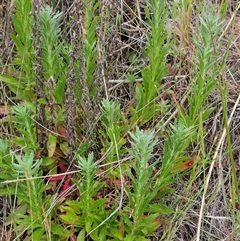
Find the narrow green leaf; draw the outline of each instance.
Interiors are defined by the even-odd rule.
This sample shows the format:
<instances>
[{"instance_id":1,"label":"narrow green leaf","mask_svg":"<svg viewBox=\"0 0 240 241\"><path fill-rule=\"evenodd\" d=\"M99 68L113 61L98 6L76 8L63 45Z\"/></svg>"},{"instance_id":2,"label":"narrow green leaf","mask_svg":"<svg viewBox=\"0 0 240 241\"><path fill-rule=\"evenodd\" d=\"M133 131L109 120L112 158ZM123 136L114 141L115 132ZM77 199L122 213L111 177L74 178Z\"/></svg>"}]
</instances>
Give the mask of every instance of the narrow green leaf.
<instances>
[{"instance_id":1,"label":"narrow green leaf","mask_svg":"<svg viewBox=\"0 0 240 241\"><path fill-rule=\"evenodd\" d=\"M53 157L56 147L57 141L57 137L55 135L51 134L49 134L47 144L48 157L51 157L49 158Z\"/></svg>"},{"instance_id":2,"label":"narrow green leaf","mask_svg":"<svg viewBox=\"0 0 240 241\"><path fill-rule=\"evenodd\" d=\"M85 229L82 229L79 233L77 239L77 241L85 241L85 233L86 235Z\"/></svg>"},{"instance_id":3,"label":"narrow green leaf","mask_svg":"<svg viewBox=\"0 0 240 241\"><path fill-rule=\"evenodd\" d=\"M26 88L26 84L22 83L19 79L15 78L15 77L4 74L0 74L0 81L1 81L7 84L14 91L14 93L17 93L17 90L25 89Z\"/></svg>"},{"instance_id":4,"label":"narrow green leaf","mask_svg":"<svg viewBox=\"0 0 240 241\"><path fill-rule=\"evenodd\" d=\"M57 224L51 223L51 231L53 234L57 234L58 236L62 238L66 238L69 237L70 233L70 231L65 228L66 227L59 225L61 224Z\"/></svg>"},{"instance_id":5,"label":"narrow green leaf","mask_svg":"<svg viewBox=\"0 0 240 241\"><path fill-rule=\"evenodd\" d=\"M153 204L149 204L145 211L147 212L156 213L167 214L171 214L173 212L172 208L166 206L160 203L155 203Z\"/></svg>"}]
</instances>

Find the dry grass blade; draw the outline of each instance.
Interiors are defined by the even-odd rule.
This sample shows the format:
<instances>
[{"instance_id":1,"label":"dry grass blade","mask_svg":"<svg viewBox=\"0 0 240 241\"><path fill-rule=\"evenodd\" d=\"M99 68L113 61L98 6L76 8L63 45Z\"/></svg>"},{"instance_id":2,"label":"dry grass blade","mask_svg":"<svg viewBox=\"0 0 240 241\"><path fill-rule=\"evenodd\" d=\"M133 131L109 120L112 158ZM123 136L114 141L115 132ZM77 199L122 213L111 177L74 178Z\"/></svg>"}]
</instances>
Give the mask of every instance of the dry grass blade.
<instances>
[{"instance_id":1,"label":"dry grass blade","mask_svg":"<svg viewBox=\"0 0 240 241\"><path fill-rule=\"evenodd\" d=\"M217 145L216 150L213 156L211 165L210 166L206 180L206 181L202 198L202 201L200 209L199 217L198 221L197 232L196 241L200 241L201 227L203 217L204 213L204 208L206 195L208 188L208 187L212 173L215 163L217 160L217 159L219 152L221 146L225 140L226 134L226 128L224 128L224 129L219 140ZM231 122L235 112L240 100L240 94L239 94L232 111L230 116L228 120L228 126L230 126Z\"/></svg>"}]
</instances>

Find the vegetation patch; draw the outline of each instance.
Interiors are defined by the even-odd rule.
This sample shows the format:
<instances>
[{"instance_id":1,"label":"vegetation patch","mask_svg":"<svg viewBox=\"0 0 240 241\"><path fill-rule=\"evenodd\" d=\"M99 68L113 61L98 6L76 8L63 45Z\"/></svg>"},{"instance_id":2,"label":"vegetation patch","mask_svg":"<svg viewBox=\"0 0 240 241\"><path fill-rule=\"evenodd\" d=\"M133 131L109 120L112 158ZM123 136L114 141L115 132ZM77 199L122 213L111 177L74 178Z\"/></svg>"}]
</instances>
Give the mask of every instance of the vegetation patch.
<instances>
[{"instance_id":1,"label":"vegetation patch","mask_svg":"<svg viewBox=\"0 0 240 241\"><path fill-rule=\"evenodd\" d=\"M1 215L0 230L1 240L31 240L35 241L56 240L82 241L87 240L141 241L146 240L239 240L240 215L239 168L238 108L240 97L239 93L238 44L239 3L235 1L199 1L186 0L182 1L153 0L149 1L102 1L98 0L48 1L15 0L1 2L0 7L0 55L0 119L1 123L0 140L0 205Z\"/></svg>"}]
</instances>

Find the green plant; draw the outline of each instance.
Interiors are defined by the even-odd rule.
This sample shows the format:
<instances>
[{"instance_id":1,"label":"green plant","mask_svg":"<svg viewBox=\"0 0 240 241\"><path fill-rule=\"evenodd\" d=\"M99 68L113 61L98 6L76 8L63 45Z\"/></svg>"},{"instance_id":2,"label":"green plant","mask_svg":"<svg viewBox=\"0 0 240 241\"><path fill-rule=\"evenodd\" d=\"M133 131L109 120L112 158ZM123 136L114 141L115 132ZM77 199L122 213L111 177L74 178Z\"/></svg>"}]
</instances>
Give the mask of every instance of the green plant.
<instances>
[{"instance_id":1,"label":"green plant","mask_svg":"<svg viewBox=\"0 0 240 241\"><path fill-rule=\"evenodd\" d=\"M159 172L159 177L157 180L157 185L159 189L164 188L169 185L175 182L174 175L175 172L180 172L185 170L185 164L188 165L187 160L191 159L190 157L186 157L186 150L197 138L196 128L192 126L193 127L186 127L183 121L180 119L174 123L169 131L169 137L165 139L164 146L164 152L162 160L162 164L161 168ZM193 165L197 163L190 163L189 167L193 166Z\"/></svg>"},{"instance_id":2,"label":"green plant","mask_svg":"<svg viewBox=\"0 0 240 241\"><path fill-rule=\"evenodd\" d=\"M42 66L42 73L44 78L42 86L44 95L38 98L37 102L46 106L45 110L46 116L46 123L42 123L45 125L55 133L49 133L48 136L47 148L49 157L52 157L58 143L61 150L65 155L68 153L66 142L64 139L66 136L64 125L65 117L65 95L66 81L68 77L70 69L69 67L70 51L71 47L68 46L63 39L61 25L62 13L54 10L48 6L40 8L39 19L40 47L41 51L40 59ZM58 134L62 136L62 140L59 142Z\"/></svg>"},{"instance_id":3,"label":"green plant","mask_svg":"<svg viewBox=\"0 0 240 241\"><path fill-rule=\"evenodd\" d=\"M180 121L173 126L172 125L169 137L165 140L164 147L164 154L162 158L154 161L153 149L157 142L154 132L148 130L144 132L137 129L135 133L130 133L132 140L131 148L129 151L130 155L134 158L132 166L133 171L128 170L128 175L133 184L130 187L126 186L125 188L128 198L128 203L124 209L122 215L124 221L126 236L125 240L148 240L147 237L152 235L154 232L163 222L160 218L172 213L172 209L166 206L164 199L169 194L174 191L171 187L177 180L178 176L177 174L189 168L189 163L187 160L191 158L185 156L186 150L194 139L196 135L194 128L185 128L184 123ZM152 172L155 168L160 168L157 173ZM154 200L161 198L162 201L154 202ZM196 164L191 162L191 165Z\"/></svg>"},{"instance_id":4,"label":"green plant","mask_svg":"<svg viewBox=\"0 0 240 241\"><path fill-rule=\"evenodd\" d=\"M94 162L94 157L92 153L88 155L88 160L78 155L78 166L80 173L78 176L79 180L75 179L73 180L76 185L77 186L81 196L80 200L70 200L65 202L65 204L60 206L60 209L62 213L60 216L63 221L68 224L72 224L79 233L79 240L84 240L85 235L86 235L97 226L106 218L107 214L104 206L107 200L106 198L98 198L96 201L95 197L97 193L104 185L104 183L99 181L94 180L97 172L97 166ZM105 240L100 237L100 230L96 230L90 234L90 235L93 240Z\"/></svg>"},{"instance_id":5,"label":"green plant","mask_svg":"<svg viewBox=\"0 0 240 241\"><path fill-rule=\"evenodd\" d=\"M34 89L35 83L34 58L35 57L34 52L33 41L34 41L32 29L34 21L33 16L29 14L32 10L32 0L26 0L22 1L18 0L15 3L15 12L12 16L13 25L15 33L11 34L11 37L15 45L16 49L15 57L12 64L4 68L6 73L0 74L0 81L7 84L11 91L15 94L17 99L24 101L29 105L33 106L35 99Z\"/></svg>"},{"instance_id":6,"label":"green plant","mask_svg":"<svg viewBox=\"0 0 240 241\"><path fill-rule=\"evenodd\" d=\"M28 150L33 150L35 151L38 147L39 146L37 142L36 135L35 123L34 119L35 115L31 109L29 109L29 107L18 104L18 105L13 108L12 111L14 115L12 118L12 122L17 131L21 134L17 137L12 139L12 142L23 148L27 149Z\"/></svg>"},{"instance_id":7,"label":"green plant","mask_svg":"<svg viewBox=\"0 0 240 241\"><path fill-rule=\"evenodd\" d=\"M85 71L85 78L87 87L89 90L89 98L92 99L96 97L96 83L94 83L97 67L98 50L97 43L97 31L99 18L97 15L97 11L99 7L99 3L97 1L93 0L91 1L84 1L85 6L84 23L85 35L85 39L83 43L83 54L84 64L83 64Z\"/></svg>"},{"instance_id":8,"label":"green plant","mask_svg":"<svg viewBox=\"0 0 240 241\"><path fill-rule=\"evenodd\" d=\"M156 162L150 165L148 163L152 157L154 158L152 154L153 148L156 144L157 140L154 136L154 132L147 131L145 132L141 131L137 128L136 133L130 133L132 140L132 146L129 150L130 155L134 158L133 163L133 168L135 175L132 174L131 170L128 171L128 175L132 182L132 187L125 187L126 192L128 197L128 205L123 209L122 215L124 222L125 227L124 228L126 235L124 240L149 240L146 238L150 235L160 226L161 222L158 222L157 219L159 217L159 213L170 213L171 211L160 203L151 204L151 202L155 197L158 191L154 186L153 171L153 167L155 166ZM148 216L144 216L147 212Z\"/></svg>"},{"instance_id":9,"label":"green plant","mask_svg":"<svg viewBox=\"0 0 240 241\"><path fill-rule=\"evenodd\" d=\"M71 232L58 224L58 220L56 217L56 206L50 208L54 199L49 195L44 194L48 187L41 177L43 172L41 170L42 160L36 159L33 151L28 151L21 156L11 152L6 141L0 140L0 145L2 152L0 163L5 175L1 175L1 187L4 187L5 192L0 192L0 196L6 195L10 196L14 194L15 198L13 204L13 209L6 222L13 224L14 229L17 239L27 234L26 240L64 240L71 235Z\"/></svg>"},{"instance_id":10,"label":"green plant","mask_svg":"<svg viewBox=\"0 0 240 241\"><path fill-rule=\"evenodd\" d=\"M167 17L168 11L166 11L166 1L161 1L153 0L151 7L152 12L151 16L147 11L146 13L149 23L151 27L151 31L148 35L147 48L147 54L149 58L149 66L145 67L142 72L143 83L137 83L136 90L136 107L129 106L129 110L132 116L131 119L131 126L138 125L142 125L149 121L158 113L165 112L166 107L159 103L158 97L158 93L161 88L161 83L162 79L167 73L166 61L166 57L171 46L170 40L165 28L165 21Z\"/></svg>"},{"instance_id":11,"label":"green plant","mask_svg":"<svg viewBox=\"0 0 240 241\"><path fill-rule=\"evenodd\" d=\"M219 41L219 37L221 33L222 25L221 19L218 15L214 15L209 13L203 13L201 17L199 17L199 33L193 36L194 43L196 47L196 54L194 58L195 61L194 68L195 69L194 74L191 78L191 93L187 95L187 99L189 104L189 109L185 110L178 105L179 112L179 116L183 119L186 126L194 126L198 128L199 139L198 139L201 146L201 152L203 156L205 156L204 135L205 135L204 128L204 123L208 118L213 111L215 107L209 107L208 99L213 90L217 88L218 78L218 74L223 67L225 62L225 58L219 60L219 55L221 47L221 41ZM214 9L210 10L214 12Z\"/></svg>"},{"instance_id":12,"label":"green plant","mask_svg":"<svg viewBox=\"0 0 240 241\"><path fill-rule=\"evenodd\" d=\"M33 16L29 14L32 10L32 0L26 0L22 1L18 0L14 3L16 4L16 9L15 13L12 17L13 24L16 34L12 34L11 37L15 43L16 49L17 58L13 59L15 64L20 66L21 70L20 74L24 73L24 81L28 87L35 85L35 75L33 66L34 62L34 53L33 40L34 42L33 35L33 31L32 31L34 20Z\"/></svg>"},{"instance_id":13,"label":"green plant","mask_svg":"<svg viewBox=\"0 0 240 241\"><path fill-rule=\"evenodd\" d=\"M18 206L12 213L9 217L9 221L13 222L17 236L20 237L27 229L28 236L33 240L42 240L46 239L48 234L45 229L43 224L49 225L49 219L45 219L44 215L45 207L50 204L48 197L42 198L42 195L46 187L42 180L37 178L43 174L40 170L41 160L35 160L34 153L31 151L21 156L17 154L10 154L12 161L12 179L7 181L13 181L12 186L9 190L15 189L15 195L17 199L17 204ZM6 194L12 194L12 190L11 192ZM15 185L13 188L14 183Z\"/></svg>"},{"instance_id":14,"label":"green plant","mask_svg":"<svg viewBox=\"0 0 240 241\"><path fill-rule=\"evenodd\" d=\"M9 195L14 195L15 191L14 187L8 186L6 184L2 183L7 180L13 180L15 176L15 175L12 171L14 168L12 164L12 157L10 153L10 151L9 142L5 140L1 139L0 140L0 146L1 150L0 155L0 165L2 169L2 173L0 180L0 185L1 187L0 192L0 196L5 195L6 195L6 188Z\"/></svg>"},{"instance_id":15,"label":"green plant","mask_svg":"<svg viewBox=\"0 0 240 241\"><path fill-rule=\"evenodd\" d=\"M103 126L103 129L100 130L101 138L103 142L103 147L102 151L103 153L107 153L107 161L109 164L113 163L118 159L117 154L118 154L120 158L126 151L123 147L126 142L126 138L124 138L127 132L128 128L125 116L121 109L120 104L117 102L113 102L106 99L105 98L102 102L102 113L103 113L101 118Z\"/></svg>"},{"instance_id":16,"label":"green plant","mask_svg":"<svg viewBox=\"0 0 240 241\"><path fill-rule=\"evenodd\" d=\"M199 22L199 26L200 34L196 36L195 43L197 50L196 57L197 55L196 64L197 73L196 77L196 81L193 82L193 91L191 96L188 96L189 104L190 104L188 121L186 123L198 124L196 121L198 116L202 109L205 109L202 114L203 120L207 119L210 114L213 110L212 108L206 108L206 101L212 91L217 85L216 77L221 68L221 62L219 62L218 54L220 51L221 45L218 39L220 35L222 27L222 23L218 15L207 14L200 17Z\"/></svg>"},{"instance_id":17,"label":"green plant","mask_svg":"<svg viewBox=\"0 0 240 241\"><path fill-rule=\"evenodd\" d=\"M127 201L123 210L115 213L115 204L108 212L106 208L109 201L105 198L101 198L95 199L97 193L101 193L101 190L107 183L96 180L96 174L99 167L94 163L93 154L89 155L87 160L78 155L78 166L80 173L78 176L79 181L76 179L73 180L81 194L81 199L67 201L60 207L61 213L61 219L66 223L74 226L80 240L84 240L84 237L89 235L94 240L148 240L147 237L152 236L153 232L164 222L159 217L171 213L172 209L164 204L164 198L174 190L170 187L176 181L177 173L186 170L182 162L186 149L194 138L195 133L193 128L185 128L183 122L180 121L177 127L172 126L172 132L165 142L165 150L163 158L155 161L151 164L148 163L155 157L152 153L153 149L157 142L157 138L154 138L154 131L140 131L138 127L135 133L130 133L132 140L131 149L127 150L132 157L131 164L132 169L128 167L122 175L131 179L131 184L125 185L122 178L119 185L123 185L127 195ZM154 168L161 163L162 165L158 173L154 173ZM153 201L159 198L163 200L160 202L154 203Z\"/></svg>"},{"instance_id":18,"label":"green plant","mask_svg":"<svg viewBox=\"0 0 240 241\"><path fill-rule=\"evenodd\" d=\"M50 93L49 99L54 97L53 101L59 104L63 104L63 100L65 95L65 85L69 70L68 66L69 62L69 54L67 50L67 46L64 46L64 42L61 35L60 21L63 13L58 12L54 12L52 8L48 6L41 8L39 16L40 27L39 25L40 33L40 45L42 52L41 58L41 62L43 67L43 73L45 85L45 93ZM52 92L53 97L50 96ZM48 100L49 103L51 100Z\"/></svg>"},{"instance_id":19,"label":"green plant","mask_svg":"<svg viewBox=\"0 0 240 241\"><path fill-rule=\"evenodd\" d=\"M229 4L229 0L224 0L220 2L219 10L218 11L221 16L222 17L226 16L226 15L228 8Z\"/></svg>"}]
</instances>

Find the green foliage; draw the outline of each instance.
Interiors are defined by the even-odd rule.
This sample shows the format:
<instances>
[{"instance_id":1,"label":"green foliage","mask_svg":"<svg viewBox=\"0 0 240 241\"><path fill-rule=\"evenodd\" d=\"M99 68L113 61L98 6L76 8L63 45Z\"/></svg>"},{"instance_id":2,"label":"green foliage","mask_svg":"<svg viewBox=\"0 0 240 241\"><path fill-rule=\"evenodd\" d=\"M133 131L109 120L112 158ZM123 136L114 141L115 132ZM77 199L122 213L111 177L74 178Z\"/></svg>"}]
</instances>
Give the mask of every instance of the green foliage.
<instances>
[{"instance_id":1,"label":"green foliage","mask_svg":"<svg viewBox=\"0 0 240 241\"><path fill-rule=\"evenodd\" d=\"M58 59L60 54L61 47L61 43L60 45L58 44L61 32L60 25L59 27L61 16L62 14L58 12L55 13L51 7L47 6L41 9L39 17L40 17L40 29L41 37L40 41L41 43L41 47L43 51L42 56L42 62L44 69L44 76L47 80L52 76L53 76L60 70L59 67L59 63Z\"/></svg>"},{"instance_id":2,"label":"green foliage","mask_svg":"<svg viewBox=\"0 0 240 241\"><path fill-rule=\"evenodd\" d=\"M167 208L163 208L162 204L152 204L150 203L156 195L158 190L154 188L153 169L155 162L151 165L148 164L151 158L154 158L152 154L153 148L156 144L157 140L154 136L154 132L148 131L144 132L137 129L135 133L130 133L130 135L133 140L131 147L129 151L130 155L134 158L134 163L133 167L135 174L134 176L129 170L128 174L132 182L132 188L125 187L128 197L129 203L124 210L132 214L128 215L123 214L123 218L126 226L126 240L148 240L143 238L151 234L160 226L160 222L154 222L154 221L164 209L167 210ZM146 212L149 212L147 217L143 217ZM130 217L131 217L133 221L130 221Z\"/></svg>"},{"instance_id":3,"label":"green foliage","mask_svg":"<svg viewBox=\"0 0 240 241\"><path fill-rule=\"evenodd\" d=\"M11 180L12 180L15 178L15 174L12 170L14 169L12 161L12 157L10 153L10 150L8 141L7 141L0 139L0 166L2 170L1 169L0 184L0 196L7 195L14 195L15 191L15 189L13 186L5 184L4 181Z\"/></svg>"},{"instance_id":4,"label":"green foliage","mask_svg":"<svg viewBox=\"0 0 240 241\"><path fill-rule=\"evenodd\" d=\"M32 87L29 87L26 80L28 79L23 72L21 73L18 71L12 68L8 68L8 73L6 74L0 74L0 81L6 84L9 88L16 96L16 98L22 101L24 100L28 106L29 106L33 107L34 103L35 97L34 91ZM17 76L12 76L12 74L14 74Z\"/></svg>"},{"instance_id":5,"label":"green foliage","mask_svg":"<svg viewBox=\"0 0 240 241\"><path fill-rule=\"evenodd\" d=\"M68 65L69 63L69 53L61 40L61 34L60 21L63 13L58 12L54 12L52 8L48 6L41 8L39 17L40 23L40 45L42 52L41 60L43 68L43 74L48 87L45 91L46 93L53 92L54 97L56 102L62 104L63 98L65 95L65 86L69 71Z\"/></svg>"},{"instance_id":6,"label":"green foliage","mask_svg":"<svg viewBox=\"0 0 240 241\"><path fill-rule=\"evenodd\" d=\"M143 83L138 83L136 87L136 108L129 107L132 117L131 122L132 126L137 124L142 125L149 121L158 113L162 112L165 108L161 104L157 103L156 98L158 97L158 93L161 88L161 83L163 76L167 75L166 61L166 57L171 46L171 42L169 41L169 37L165 29L165 23L168 12L166 9L166 1L162 1L154 0L152 3L152 17L148 16L148 20L151 27L151 32L148 34L147 51L149 59L149 66L145 67L142 72Z\"/></svg>"},{"instance_id":7,"label":"green foliage","mask_svg":"<svg viewBox=\"0 0 240 241\"><path fill-rule=\"evenodd\" d=\"M125 143L126 143L126 139L124 137L128 129L128 128L124 114L121 109L120 104L117 102L112 102L106 99L105 98L102 102L102 113L103 113L101 118L103 126L103 129L99 131L102 136L102 139L106 141L102 144L104 144L103 153L107 152L108 153L107 157L107 161L108 163L112 163L122 156L127 151L122 148Z\"/></svg>"},{"instance_id":8,"label":"green foliage","mask_svg":"<svg viewBox=\"0 0 240 241\"><path fill-rule=\"evenodd\" d=\"M196 62L196 70L194 73L196 76L196 80L192 80L192 84L193 88L192 94L188 97L189 105L190 103L188 113L184 113L183 117L187 126L195 125L199 125L199 116L201 113L202 121L205 121L213 111L213 108L206 108L207 103L207 99L212 91L217 85L217 76L222 67L221 62L218 55L220 51L221 47L221 41L219 41L219 37L221 33L222 27L222 22L220 22L220 17L217 15L207 14L203 14L203 15L199 20L199 34L195 36L194 42L197 50L195 62Z\"/></svg>"},{"instance_id":9,"label":"green foliage","mask_svg":"<svg viewBox=\"0 0 240 241\"><path fill-rule=\"evenodd\" d=\"M229 0L222 0L220 3L219 9L219 13L221 16L222 17L226 16L226 15L228 8L229 4Z\"/></svg>"},{"instance_id":10,"label":"green foliage","mask_svg":"<svg viewBox=\"0 0 240 241\"><path fill-rule=\"evenodd\" d=\"M159 178L157 179L156 186L160 189L162 189L170 185L175 182L177 181L175 180L173 170L177 163L181 161L185 154L187 149L190 145L190 144L196 140L197 136L196 132L196 128L192 127L188 127L188 129L184 124L184 122L180 119L179 121L174 123L174 125L171 125L169 136L165 141L164 144L164 151L162 160L162 164L161 168L159 172Z\"/></svg>"},{"instance_id":11,"label":"green foliage","mask_svg":"<svg viewBox=\"0 0 240 241\"><path fill-rule=\"evenodd\" d=\"M85 6L84 24L84 28L86 32L85 35L85 39L83 45L83 55L85 62L85 67L84 65L85 72L85 76L87 88L89 89L89 97L91 98L95 97L97 89L94 87L95 73L97 69L98 48L97 47L97 30L99 21L99 17L97 16L97 12L99 5L98 1L92 0L94 1L88 1L85 0L86 8Z\"/></svg>"},{"instance_id":12,"label":"green foliage","mask_svg":"<svg viewBox=\"0 0 240 241\"><path fill-rule=\"evenodd\" d=\"M37 240L41 241L48 240L64 240L71 235L70 232L63 227L55 223L51 218L55 218L56 208L52 207L50 212L49 210L53 202L52 197L43 195L47 187L41 177L43 172L40 170L43 160L35 159L32 151L27 152L26 154L21 156L17 154L11 153L8 145L6 141L0 140L0 146L3 155L1 157L0 164L4 171L4 175L1 175L1 187L4 192L0 192L0 196L5 195L15 195L15 200L17 200L17 206L8 217L8 222L13 223L15 232L18 237L21 237L23 230L27 230L27 235L26 240Z\"/></svg>"},{"instance_id":13,"label":"green foliage","mask_svg":"<svg viewBox=\"0 0 240 241\"><path fill-rule=\"evenodd\" d=\"M20 231L27 228L29 233L33 238L33 240L46 240L45 228L42 224L50 221L45 219L44 212L46 206L49 207L50 205L50 201L48 197L43 198L42 196L44 191L46 187L42 179L38 178L43 174L40 170L41 160L35 159L33 151L29 151L24 155L20 156L16 154L12 154L11 156L13 160L12 165L13 169L12 170L15 181L14 184L16 184L15 189L15 194L18 199L19 206L10 216L14 223L17 227L16 230Z\"/></svg>"},{"instance_id":14,"label":"green foliage","mask_svg":"<svg viewBox=\"0 0 240 241\"><path fill-rule=\"evenodd\" d=\"M34 21L32 14L30 14L32 10L32 0L18 0L14 2L16 7L15 14L11 15L15 32L16 33L11 35L17 50L17 57L14 61L16 65L20 65L21 69L24 74L24 82L28 87L34 85L35 75L33 65L34 56L33 37L32 29Z\"/></svg>"},{"instance_id":15,"label":"green foliage","mask_svg":"<svg viewBox=\"0 0 240 241\"><path fill-rule=\"evenodd\" d=\"M24 192L20 192L19 195L20 195L22 200L24 200L28 203L33 201L34 203L38 201L36 199L41 200L41 196L44 189L44 186L42 180L31 180L32 178L37 177L40 175L39 170L41 164L41 160L34 160L34 154L32 151L22 156L14 155L15 161L13 162L13 166L15 170L15 172L19 174L19 178L26 178L27 180L26 179L27 187L26 185L22 185L23 189L25 188L25 190L21 190ZM41 209L41 205L38 205L38 211L42 210ZM26 195L31 192L30 198ZM21 187L21 181L18 186Z\"/></svg>"},{"instance_id":16,"label":"green foliage","mask_svg":"<svg viewBox=\"0 0 240 241\"><path fill-rule=\"evenodd\" d=\"M78 175L79 181L74 179L74 182L77 186L81 195L81 197L79 201L72 200L64 202L66 203L60 207L62 213L61 218L64 222L69 224L73 224L80 230L82 230L78 228L83 228L87 234L103 221L106 217L106 212L104 206L107 200L106 198L99 198L96 200L93 199L99 190L105 183L94 180L97 170L97 166L94 162L93 152L88 156L88 160L78 155L78 167L81 173ZM96 232L93 232L89 235L95 240L100 240Z\"/></svg>"},{"instance_id":17,"label":"green foliage","mask_svg":"<svg viewBox=\"0 0 240 241\"><path fill-rule=\"evenodd\" d=\"M12 64L6 68L5 74L0 74L0 81L7 84L11 91L22 101L26 101L28 105L32 105L34 101L34 92L33 88L35 85L34 56L35 57L33 44L34 40L32 30L33 25L34 21L33 17L30 13L32 10L32 0L26 0L22 1L18 0L15 3L15 11L12 17L13 26L15 31L11 36L16 48L16 56Z\"/></svg>"},{"instance_id":18,"label":"green foliage","mask_svg":"<svg viewBox=\"0 0 240 241\"><path fill-rule=\"evenodd\" d=\"M14 137L12 141L16 144L23 148L29 149L36 150L39 146L36 139L36 132L34 118L35 116L31 109L30 109L26 106L21 105L19 104L13 108L13 112L14 116L12 117L12 121L14 124L14 126L21 135L21 136L15 138Z\"/></svg>"}]
</instances>

